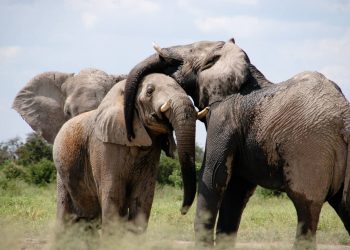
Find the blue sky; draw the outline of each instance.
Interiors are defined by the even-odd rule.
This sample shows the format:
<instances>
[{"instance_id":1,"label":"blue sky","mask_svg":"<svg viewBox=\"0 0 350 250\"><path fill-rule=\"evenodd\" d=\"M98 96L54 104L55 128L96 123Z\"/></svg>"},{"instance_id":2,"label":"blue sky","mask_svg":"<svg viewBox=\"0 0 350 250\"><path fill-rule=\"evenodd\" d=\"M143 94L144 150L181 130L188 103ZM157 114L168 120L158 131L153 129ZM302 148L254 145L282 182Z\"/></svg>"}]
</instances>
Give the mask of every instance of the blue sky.
<instances>
[{"instance_id":1,"label":"blue sky","mask_svg":"<svg viewBox=\"0 0 350 250\"><path fill-rule=\"evenodd\" d=\"M184 44L200 40L227 40L233 36L237 44L247 52L252 62L273 82L283 81L302 71L309 70L319 71L338 84L350 99L350 0L297 0L289 1L267 0L176 0L172 1L148 0L0 0L0 111L3 119L0 125L0 142L18 136L23 137L32 130L11 107L13 99L20 88L36 74L51 70L66 72L77 72L86 67L98 68L111 74L126 73L140 60L153 53L152 42L155 41L162 46ZM205 131L202 125L198 127L197 140L202 147L205 142Z\"/></svg>"}]
</instances>

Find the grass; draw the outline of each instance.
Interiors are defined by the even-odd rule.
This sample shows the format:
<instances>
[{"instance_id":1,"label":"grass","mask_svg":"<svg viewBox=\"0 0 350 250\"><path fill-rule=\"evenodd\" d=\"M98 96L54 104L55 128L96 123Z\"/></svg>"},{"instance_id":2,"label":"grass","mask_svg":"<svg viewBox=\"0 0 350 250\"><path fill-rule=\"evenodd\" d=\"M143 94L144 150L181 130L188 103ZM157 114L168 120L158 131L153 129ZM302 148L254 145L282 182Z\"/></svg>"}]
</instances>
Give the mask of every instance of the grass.
<instances>
[{"instance_id":1,"label":"grass","mask_svg":"<svg viewBox=\"0 0 350 250\"><path fill-rule=\"evenodd\" d=\"M9 184L5 190L0 188L0 234L2 239L0 243L0 249L49 249L54 248L61 249L192 249L194 238L193 229L194 207L192 207L188 215L182 216L179 211L182 199L182 191L171 187L158 187L153 205L151 216L147 232L137 237L128 233L118 233L112 237L100 241L98 236L86 232L78 227L69 232L60 240L54 241L55 204L55 186L51 185L47 187L34 187L19 181ZM294 240L296 225L296 213L292 204L285 196L265 198L256 194L252 198L248 204L243 216L238 236L238 245L243 244L242 249L249 249L252 245L244 248L244 244L248 243L273 242L284 242L290 245ZM341 244L350 245L349 236L336 214L329 205L325 204L322 211L317 234L317 240L318 244L337 245ZM59 245L54 242L65 242Z\"/></svg>"}]
</instances>

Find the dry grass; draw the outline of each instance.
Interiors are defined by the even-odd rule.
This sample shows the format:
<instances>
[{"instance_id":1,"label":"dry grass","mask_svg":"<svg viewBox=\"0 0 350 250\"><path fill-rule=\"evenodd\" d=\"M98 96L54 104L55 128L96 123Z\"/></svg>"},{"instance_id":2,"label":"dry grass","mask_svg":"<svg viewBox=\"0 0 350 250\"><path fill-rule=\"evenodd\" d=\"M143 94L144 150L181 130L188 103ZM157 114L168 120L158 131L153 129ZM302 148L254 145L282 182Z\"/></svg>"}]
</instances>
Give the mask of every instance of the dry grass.
<instances>
[{"instance_id":1,"label":"dry grass","mask_svg":"<svg viewBox=\"0 0 350 250\"><path fill-rule=\"evenodd\" d=\"M0 245L0 249L130 249L193 249L193 229L194 207L190 211L188 215L182 216L179 211L182 197L182 191L170 187L158 188L157 190L147 233L137 236L128 233L116 231L115 235L100 240L99 233L87 231L82 226L76 226L66 232L57 239L54 235L55 207L55 187L51 186L44 188L32 187L20 182L11 184L6 191L0 189L0 234L2 238ZM291 247L294 239L296 224L296 214L292 203L286 198L264 198L255 194L250 201L244 213L238 237L237 249L287 249ZM319 249L350 249L345 246L350 244L350 238L336 214L329 205L326 203L322 211L317 236L317 240L320 245Z\"/></svg>"}]
</instances>

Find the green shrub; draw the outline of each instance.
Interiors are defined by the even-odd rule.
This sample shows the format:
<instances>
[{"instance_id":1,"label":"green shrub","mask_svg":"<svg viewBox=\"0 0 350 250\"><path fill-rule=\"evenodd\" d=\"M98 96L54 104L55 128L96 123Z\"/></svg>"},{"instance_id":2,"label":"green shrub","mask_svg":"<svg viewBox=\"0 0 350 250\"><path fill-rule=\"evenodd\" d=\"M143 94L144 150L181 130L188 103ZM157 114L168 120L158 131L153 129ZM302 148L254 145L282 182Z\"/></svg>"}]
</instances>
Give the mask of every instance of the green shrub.
<instances>
[{"instance_id":1,"label":"green shrub","mask_svg":"<svg viewBox=\"0 0 350 250\"><path fill-rule=\"evenodd\" d=\"M158 170L157 181L159 184L166 185L170 185L174 186L175 185L172 179L170 179L170 176L172 176L174 171L176 171L176 169L180 169L180 164L179 166L178 160L167 157L162 153L160 159L159 167Z\"/></svg>"},{"instance_id":2,"label":"green shrub","mask_svg":"<svg viewBox=\"0 0 350 250\"><path fill-rule=\"evenodd\" d=\"M178 169L174 169L174 170L170 176L169 177L170 182L172 186L178 187L182 187L183 185L182 179L181 172L180 168L176 168Z\"/></svg>"},{"instance_id":3,"label":"green shrub","mask_svg":"<svg viewBox=\"0 0 350 250\"><path fill-rule=\"evenodd\" d=\"M4 142L0 142L0 165L4 164L5 162L6 161L11 160L15 160L17 157L16 152L17 150L23 143L19 137L15 137Z\"/></svg>"},{"instance_id":4,"label":"green shrub","mask_svg":"<svg viewBox=\"0 0 350 250\"><path fill-rule=\"evenodd\" d=\"M16 152L17 156L17 162L21 165L26 166L31 164L36 163L45 158L51 160L52 162L52 146L45 141L42 137L34 133L33 133L29 135L28 136L25 143L17 148Z\"/></svg>"},{"instance_id":5,"label":"green shrub","mask_svg":"<svg viewBox=\"0 0 350 250\"><path fill-rule=\"evenodd\" d=\"M176 159L169 158L162 154L160 160L159 168L158 172L157 181L159 184L166 185L170 185L176 187L182 187L183 183L182 182L181 168L177 156ZM199 172L202 163L196 162L196 169L197 177Z\"/></svg>"},{"instance_id":6,"label":"green shrub","mask_svg":"<svg viewBox=\"0 0 350 250\"><path fill-rule=\"evenodd\" d=\"M53 162L45 158L36 163L28 166L28 182L38 185L44 185L48 183L50 183L55 180L56 176L56 170Z\"/></svg>"},{"instance_id":7,"label":"green shrub","mask_svg":"<svg viewBox=\"0 0 350 250\"><path fill-rule=\"evenodd\" d=\"M19 165L18 165L12 161L6 161L2 166L1 171L6 179L15 179L17 178L21 179L25 179L25 171L23 167Z\"/></svg>"},{"instance_id":8,"label":"green shrub","mask_svg":"<svg viewBox=\"0 0 350 250\"><path fill-rule=\"evenodd\" d=\"M284 194L283 192L276 190L267 189L262 187L257 187L256 193L260 196L267 198L268 197L280 197L281 195L281 198Z\"/></svg>"}]
</instances>

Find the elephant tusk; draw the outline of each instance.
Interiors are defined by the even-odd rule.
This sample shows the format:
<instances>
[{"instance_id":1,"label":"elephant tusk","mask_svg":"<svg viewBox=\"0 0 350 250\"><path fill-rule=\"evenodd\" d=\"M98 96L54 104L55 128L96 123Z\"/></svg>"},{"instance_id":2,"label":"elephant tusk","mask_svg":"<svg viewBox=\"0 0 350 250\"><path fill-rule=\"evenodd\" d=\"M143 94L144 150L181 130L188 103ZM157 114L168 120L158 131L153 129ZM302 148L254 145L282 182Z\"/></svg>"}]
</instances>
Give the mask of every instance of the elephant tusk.
<instances>
[{"instance_id":1,"label":"elephant tusk","mask_svg":"<svg viewBox=\"0 0 350 250\"><path fill-rule=\"evenodd\" d=\"M155 49L158 54L162 54L161 51L162 49L157 43L153 42L152 44L154 49Z\"/></svg>"},{"instance_id":2,"label":"elephant tusk","mask_svg":"<svg viewBox=\"0 0 350 250\"><path fill-rule=\"evenodd\" d=\"M209 111L209 107L204 108L202 111L201 111L197 113L197 119L201 120L201 119L205 118Z\"/></svg>"},{"instance_id":3,"label":"elephant tusk","mask_svg":"<svg viewBox=\"0 0 350 250\"><path fill-rule=\"evenodd\" d=\"M161 106L160 111L163 113L167 111L170 107L171 103L171 99L168 100L168 101Z\"/></svg>"}]
</instances>

